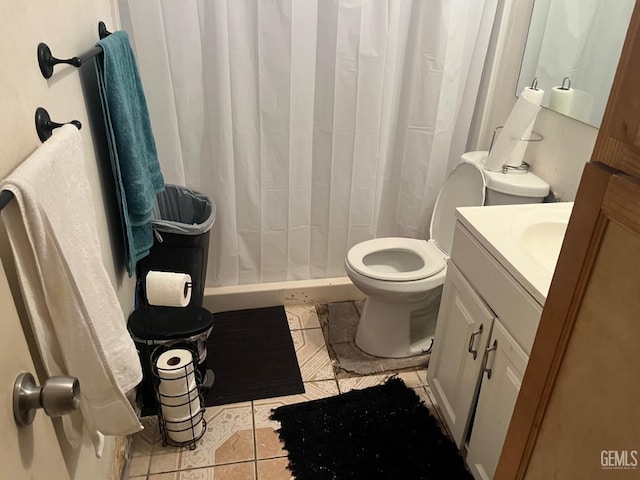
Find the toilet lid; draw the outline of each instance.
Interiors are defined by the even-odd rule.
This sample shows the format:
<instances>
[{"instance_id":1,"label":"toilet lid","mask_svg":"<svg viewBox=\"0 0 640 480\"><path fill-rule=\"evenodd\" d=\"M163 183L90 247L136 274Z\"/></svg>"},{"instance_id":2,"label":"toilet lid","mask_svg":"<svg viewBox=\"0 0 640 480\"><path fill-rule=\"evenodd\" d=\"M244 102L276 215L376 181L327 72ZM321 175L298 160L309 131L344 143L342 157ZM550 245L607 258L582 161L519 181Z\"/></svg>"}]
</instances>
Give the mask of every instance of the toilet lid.
<instances>
[{"instance_id":1,"label":"toilet lid","mask_svg":"<svg viewBox=\"0 0 640 480\"><path fill-rule=\"evenodd\" d=\"M385 237L364 241L352 247L347 254L346 261L353 270L364 276L375 279L389 281L410 281L423 279L434 275L444 269L446 265L446 259L444 253L431 241L398 237Z\"/></svg>"},{"instance_id":2,"label":"toilet lid","mask_svg":"<svg viewBox=\"0 0 640 480\"><path fill-rule=\"evenodd\" d=\"M484 175L481 168L475 163L463 161L448 176L436 200L430 226L430 236L446 254L450 256L455 225L455 211L457 207L478 206L484 205L486 184Z\"/></svg>"}]
</instances>

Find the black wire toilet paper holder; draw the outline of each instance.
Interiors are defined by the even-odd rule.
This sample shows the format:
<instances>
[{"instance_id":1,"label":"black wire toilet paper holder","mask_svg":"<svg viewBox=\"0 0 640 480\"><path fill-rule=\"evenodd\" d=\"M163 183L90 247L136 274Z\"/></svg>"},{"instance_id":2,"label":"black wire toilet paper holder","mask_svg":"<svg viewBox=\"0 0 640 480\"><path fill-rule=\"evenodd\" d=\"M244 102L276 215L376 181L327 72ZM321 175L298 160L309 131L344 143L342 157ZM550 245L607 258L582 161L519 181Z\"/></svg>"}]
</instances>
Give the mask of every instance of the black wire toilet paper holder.
<instances>
[{"instance_id":1,"label":"black wire toilet paper holder","mask_svg":"<svg viewBox=\"0 0 640 480\"><path fill-rule=\"evenodd\" d=\"M198 367L200 360L200 355L197 342L185 339L170 341L157 345L156 340L148 339L148 335L145 335L144 346L149 363L152 376L153 391L156 403L158 422L163 447L168 446L180 447L188 446L191 451L197 447L197 443L206 432L207 425L204 415L205 411L204 392L204 379ZM188 372L188 365L177 369L184 368L184 373L171 380L161 379L157 364L160 355L172 349L187 349L191 355L193 368L192 372ZM152 324L150 316L150 307L146 297L146 283L143 276L136 283L136 289L139 301L140 312L142 316L144 329L152 330ZM185 381L186 386L185 393L175 397L163 394L160 390L160 384L162 380L173 382ZM178 422L167 419L163 411L163 406L176 407L183 406L189 404L190 416ZM178 441L171 438L170 433L178 434L191 432L190 438L184 441ZM167 400L179 398L186 395L186 402L179 404L168 404ZM199 409L193 411L191 403L194 399L193 394L197 395ZM184 292L185 297L192 286L192 282L185 282ZM189 374L195 377L195 387L191 389L189 383ZM178 428L179 423L186 428Z\"/></svg>"},{"instance_id":2,"label":"black wire toilet paper holder","mask_svg":"<svg viewBox=\"0 0 640 480\"><path fill-rule=\"evenodd\" d=\"M527 173L530 167L528 163L523 161L520 166L503 165L501 169L501 173L505 174L510 173ZM530 138L520 138L520 141L529 142L539 142L544 139L543 135L538 132L532 131ZM505 125L501 125L494 128L489 148L488 153L490 153L494 145L496 136L499 130L503 129Z\"/></svg>"},{"instance_id":3,"label":"black wire toilet paper holder","mask_svg":"<svg viewBox=\"0 0 640 480\"><path fill-rule=\"evenodd\" d=\"M185 282L183 293L183 296L186 298L189 292L193 287L193 283L191 282Z\"/></svg>"},{"instance_id":4,"label":"black wire toilet paper holder","mask_svg":"<svg viewBox=\"0 0 640 480\"><path fill-rule=\"evenodd\" d=\"M187 446L193 451L196 447L198 442L206 432L207 424L204 417L205 411L204 400L202 392L202 377L197 368L199 355L197 347L193 342L179 341L157 346L153 351L150 358L151 362L151 368L154 378L154 390L156 398L158 422L162 440L162 446L168 446L180 447ZM177 348L187 350L191 354L192 362L184 366L175 367L175 371L178 375L172 379L161 378L157 363L159 358L163 353ZM163 407L179 407L187 405L189 409L189 416L178 421L167 419L163 411ZM177 385L181 382L185 382L185 392L178 395L168 395L160 391L161 382L170 382ZM177 434L190 434L190 439L183 441L178 441L170 437L172 433ZM191 388L189 380L191 374L195 379L195 386ZM187 398L183 404L174 402L182 397ZM192 404L197 398L197 409L193 409ZM172 370L163 368L164 372ZM189 365L193 366L190 372ZM172 399L174 403L169 404Z\"/></svg>"}]
</instances>

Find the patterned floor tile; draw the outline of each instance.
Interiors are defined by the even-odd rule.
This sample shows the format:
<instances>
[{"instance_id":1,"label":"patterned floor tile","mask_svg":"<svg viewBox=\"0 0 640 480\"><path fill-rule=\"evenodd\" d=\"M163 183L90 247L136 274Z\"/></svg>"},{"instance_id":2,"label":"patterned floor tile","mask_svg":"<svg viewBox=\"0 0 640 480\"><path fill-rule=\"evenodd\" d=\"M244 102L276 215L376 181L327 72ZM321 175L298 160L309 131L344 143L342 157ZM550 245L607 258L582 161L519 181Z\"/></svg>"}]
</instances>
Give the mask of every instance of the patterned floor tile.
<instances>
[{"instance_id":1,"label":"patterned floor tile","mask_svg":"<svg viewBox=\"0 0 640 480\"><path fill-rule=\"evenodd\" d=\"M340 392L345 393L352 390L358 390L383 384L392 376L396 376L403 380L406 386L413 389L429 408L433 407L431 399L428 395L427 391L423 386L419 377L416 372L403 372L398 374L386 374L357 377L341 378L337 380Z\"/></svg>"},{"instance_id":2,"label":"patterned floor tile","mask_svg":"<svg viewBox=\"0 0 640 480\"><path fill-rule=\"evenodd\" d=\"M169 446L156 448L151 460L150 473L159 473L185 469L190 469L251 460L255 458L252 408L250 402L234 404L207 408L205 415L207 423L207 430L204 436L199 440L196 448L192 450L185 447L177 448Z\"/></svg>"},{"instance_id":3,"label":"patterned floor tile","mask_svg":"<svg viewBox=\"0 0 640 480\"><path fill-rule=\"evenodd\" d=\"M421 388L423 385L419 377L415 371L410 371L406 372L401 372L396 375L401 378L406 385L411 388Z\"/></svg>"},{"instance_id":4,"label":"patterned floor tile","mask_svg":"<svg viewBox=\"0 0 640 480\"><path fill-rule=\"evenodd\" d=\"M322 332L320 328L315 329L295 330L291 332L295 350L302 377L304 382L334 379L334 375L330 357L327 350Z\"/></svg>"},{"instance_id":5,"label":"patterned floor tile","mask_svg":"<svg viewBox=\"0 0 640 480\"><path fill-rule=\"evenodd\" d=\"M389 374L382 374L378 375L372 375L357 377L344 378L338 379L338 385L341 393L345 393L352 390L359 390L370 387L384 384L391 375Z\"/></svg>"},{"instance_id":6,"label":"patterned floor tile","mask_svg":"<svg viewBox=\"0 0 640 480\"><path fill-rule=\"evenodd\" d=\"M284 450L276 431L280 427L280 423L269 419L272 410L280 406L293 404L337 395L339 393L335 380L304 383L305 393L301 394L254 401L254 420L256 432L256 447L257 449L256 458L261 459L280 457L288 453Z\"/></svg>"},{"instance_id":7,"label":"patterned floor tile","mask_svg":"<svg viewBox=\"0 0 640 480\"><path fill-rule=\"evenodd\" d=\"M414 390L418 395L419 397L424 403L431 412L434 413L433 408L431 401L424 388L418 387L420 388L414 388Z\"/></svg>"},{"instance_id":8,"label":"patterned floor tile","mask_svg":"<svg viewBox=\"0 0 640 480\"><path fill-rule=\"evenodd\" d=\"M135 456L130 458L128 465L128 478L146 478L149 468L151 456L150 455L146 456Z\"/></svg>"},{"instance_id":9,"label":"patterned floor tile","mask_svg":"<svg viewBox=\"0 0 640 480\"><path fill-rule=\"evenodd\" d=\"M133 435L130 453L130 459L128 465L128 474L129 478L142 477L146 477L149 469L150 460L156 436L159 436L158 431L158 424L156 416L142 418L141 422L145 429Z\"/></svg>"},{"instance_id":10,"label":"patterned floor tile","mask_svg":"<svg viewBox=\"0 0 640 480\"><path fill-rule=\"evenodd\" d=\"M260 460L257 463L257 474L258 472L257 480L295 480L291 473L287 468L288 464L288 460L286 457L274 458L276 459Z\"/></svg>"},{"instance_id":11,"label":"patterned floor tile","mask_svg":"<svg viewBox=\"0 0 640 480\"><path fill-rule=\"evenodd\" d=\"M444 420L444 416L438 404L437 403L429 385L428 384L423 387L429 400L430 409L439 422L441 429L446 435L450 435L447 429L446 424Z\"/></svg>"},{"instance_id":12,"label":"patterned floor tile","mask_svg":"<svg viewBox=\"0 0 640 480\"><path fill-rule=\"evenodd\" d=\"M255 466L254 462L243 462L207 468L185 470L152 475L148 476L149 480L256 480L255 470Z\"/></svg>"},{"instance_id":13,"label":"patterned floor tile","mask_svg":"<svg viewBox=\"0 0 640 480\"><path fill-rule=\"evenodd\" d=\"M144 417L140 420L144 428L145 429L133 435L132 441L131 452L132 457L151 455L156 436L159 435L158 426L158 421L157 416L152 416Z\"/></svg>"},{"instance_id":14,"label":"patterned floor tile","mask_svg":"<svg viewBox=\"0 0 640 480\"><path fill-rule=\"evenodd\" d=\"M319 328L320 324L317 312L315 306L303 305L292 305L284 307L286 314L290 330L297 330L309 328Z\"/></svg>"},{"instance_id":15,"label":"patterned floor tile","mask_svg":"<svg viewBox=\"0 0 640 480\"><path fill-rule=\"evenodd\" d=\"M208 423L207 431L195 450L167 446L163 448L156 417L147 417L142 421L146 429L133 437L128 478L156 480L294 480L288 468L288 458L276 432L280 423L268 420L272 410L279 406L323 398L384 383L394 372L362 376L352 373L336 379L320 324L326 329L328 322L328 306L286 306L286 313L305 387L305 394L294 395L208 408L205 415ZM442 424L441 416L428 384L426 368L418 370L404 371L397 374L407 386L413 389ZM339 305L347 314L344 326L335 325L334 336L346 335L345 324L353 329L353 314L361 314L363 302L352 305Z\"/></svg>"}]
</instances>

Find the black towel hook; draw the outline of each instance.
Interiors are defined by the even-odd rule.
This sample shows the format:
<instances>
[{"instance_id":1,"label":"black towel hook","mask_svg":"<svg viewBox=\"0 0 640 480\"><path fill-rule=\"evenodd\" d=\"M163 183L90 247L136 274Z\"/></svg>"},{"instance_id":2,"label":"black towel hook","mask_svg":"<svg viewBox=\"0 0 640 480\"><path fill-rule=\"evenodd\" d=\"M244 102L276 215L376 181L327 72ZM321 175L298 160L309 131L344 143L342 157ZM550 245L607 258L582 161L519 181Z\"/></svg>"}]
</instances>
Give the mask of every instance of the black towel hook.
<instances>
[{"instance_id":1,"label":"black towel hook","mask_svg":"<svg viewBox=\"0 0 640 480\"><path fill-rule=\"evenodd\" d=\"M39 138L43 143L52 136L52 131L66 124L73 124L76 128L81 129L82 125L77 119L66 123L58 123L51 121L49 114L45 108L37 107L35 114L35 120L36 130Z\"/></svg>"},{"instance_id":2,"label":"black towel hook","mask_svg":"<svg viewBox=\"0 0 640 480\"><path fill-rule=\"evenodd\" d=\"M102 48L99 46L94 47L83 55L74 57L67 59L59 59L53 56L48 45L44 43L40 43L37 48L37 55L39 67L44 78L49 79L53 74L54 66L61 63L71 65L77 68L81 66L86 61L102 52ZM102 39L111 34L106 28L104 22L100 21L98 25L99 38Z\"/></svg>"}]
</instances>

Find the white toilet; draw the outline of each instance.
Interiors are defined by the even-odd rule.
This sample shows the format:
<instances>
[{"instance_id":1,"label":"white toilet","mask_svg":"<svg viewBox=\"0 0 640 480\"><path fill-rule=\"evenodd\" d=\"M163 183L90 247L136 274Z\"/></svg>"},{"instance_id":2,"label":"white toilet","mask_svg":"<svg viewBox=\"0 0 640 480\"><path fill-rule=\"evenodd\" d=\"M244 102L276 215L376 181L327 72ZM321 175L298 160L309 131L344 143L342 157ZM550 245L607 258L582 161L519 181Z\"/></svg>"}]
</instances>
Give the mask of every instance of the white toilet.
<instances>
[{"instance_id":1,"label":"white toilet","mask_svg":"<svg viewBox=\"0 0 640 480\"><path fill-rule=\"evenodd\" d=\"M359 348L371 355L390 358L400 358L429 352L433 338L442 288L446 274L446 263L450 255L455 224L455 211L456 207L526 203L540 203L549 194L549 185L531 172L503 174L484 170L482 164L488 152L470 152L462 155L462 161L447 178L437 198L431 220L429 240L391 237L368 240L355 245L349 251L345 260L345 269L349 278L367 297L358 326L355 341Z\"/></svg>"}]
</instances>

